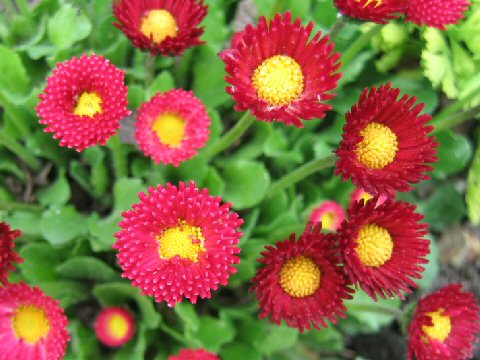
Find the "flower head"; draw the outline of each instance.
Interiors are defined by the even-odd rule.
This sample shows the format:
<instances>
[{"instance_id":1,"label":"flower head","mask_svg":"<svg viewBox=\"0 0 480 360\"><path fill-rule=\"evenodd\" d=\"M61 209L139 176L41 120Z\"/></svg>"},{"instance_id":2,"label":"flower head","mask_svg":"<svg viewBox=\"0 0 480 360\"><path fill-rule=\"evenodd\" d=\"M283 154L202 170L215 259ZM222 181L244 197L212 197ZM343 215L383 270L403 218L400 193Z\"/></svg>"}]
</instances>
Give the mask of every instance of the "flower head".
<instances>
[{"instance_id":1,"label":"flower head","mask_svg":"<svg viewBox=\"0 0 480 360\"><path fill-rule=\"evenodd\" d=\"M430 178L424 173L433 169L428 163L432 163L437 160L436 153L438 144L433 136L428 136L434 127L425 125L432 117L426 114L419 115L425 104L415 105L416 98L405 95L399 100L400 89L392 88L390 83L377 88L365 89L362 94L359 101L346 115L347 122L344 127L343 138L339 148L335 151L338 156L335 173L342 176L344 181L350 178L355 185L373 195L390 195L396 191L410 191L413 187L409 184Z\"/></svg>"},{"instance_id":2,"label":"flower head","mask_svg":"<svg viewBox=\"0 0 480 360\"><path fill-rule=\"evenodd\" d=\"M314 25L312 21L307 27L302 26L300 18L292 24L292 14L288 12L283 15L277 14L274 19L267 23L266 17L261 17L258 25L254 28L250 23L242 33L243 35L234 41L233 48L222 51L219 55L226 64L227 80L231 85L226 89L236 102L235 110L240 111L250 110L259 120L270 121L282 121L288 125L304 126L300 119L310 120L314 118L323 118L332 107L324 103L335 96L328 92L336 88L340 76L338 72L340 55L334 52L334 44L329 41L328 36L322 38L319 32L310 40Z\"/></svg>"},{"instance_id":3,"label":"flower head","mask_svg":"<svg viewBox=\"0 0 480 360\"><path fill-rule=\"evenodd\" d=\"M204 104L194 96L193 92L179 89L175 89L164 93L158 93L149 101L143 104L137 113L136 132L136 138L140 148L146 155L151 157L158 163L173 164L177 166L182 162L193 157L197 154L197 149L204 147L209 138L210 119Z\"/></svg>"},{"instance_id":4,"label":"flower head","mask_svg":"<svg viewBox=\"0 0 480 360\"><path fill-rule=\"evenodd\" d=\"M0 347L2 351L2 360L16 360L20 359L39 360L59 360L63 358L70 336L67 329L68 321L63 309L59 307L59 301L45 295L39 288L20 283L21 284L10 284L5 287L0 287Z\"/></svg>"},{"instance_id":5,"label":"flower head","mask_svg":"<svg viewBox=\"0 0 480 360\"><path fill-rule=\"evenodd\" d=\"M104 344L108 346L115 347L122 346L132 339L135 333L135 322L133 317L130 312L120 307L110 307L102 310L98 316L95 325L96 334L99 340Z\"/></svg>"},{"instance_id":6,"label":"flower head","mask_svg":"<svg viewBox=\"0 0 480 360\"><path fill-rule=\"evenodd\" d=\"M345 15L365 21L370 21L381 24L385 24L390 20L398 18L397 14L405 11L407 4L407 0L335 0L335 6Z\"/></svg>"},{"instance_id":7,"label":"flower head","mask_svg":"<svg viewBox=\"0 0 480 360\"><path fill-rule=\"evenodd\" d=\"M420 300L418 303L408 328L409 341L408 346L408 360L413 359L413 354L417 360L464 360L472 357L475 344L480 333L480 308L473 294L469 292L462 292L461 284L450 284Z\"/></svg>"},{"instance_id":8,"label":"flower head","mask_svg":"<svg viewBox=\"0 0 480 360\"><path fill-rule=\"evenodd\" d=\"M351 290L347 285L347 281L342 271L335 246L335 235L321 233L321 224L314 225L310 223L297 242L294 233L289 239L282 242L277 242L275 246L267 246L262 258L257 261L265 265L257 271L251 290L256 292L256 297L259 302L261 319L270 316L271 322L278 324L284 319L289 326L297 328L302 332L306 329L310 329L311 325L317 329L321 326L327 327L327 319L336 324L338 316L344 318L346 309L343 303L344 299L350 299Z\"/></svg>"},{"instance_id":9,"label":"flower head","mask_svg":"<svg viewBox=\"0 0 480 360\"><path fill-rule=\"evenodd\" d=\"M334 201L325 201L317 207L313 211L310 216L310 222L315 223L322 222L322 229L330 231L335 231L339 228L341 224L345 219L345 212L341 205Z\"/></svg>"},{"instance_id":10,"label":"flower head","mask_svg":"<svg viewBox=\"0 0 480 360\"><path fill-rule=\"evenodd\" d=\"M237 245L242 234L238 229L243 222L236 213L230 211L231 203L221 204L221 198L208 195L208 189L199 190L192 181L189 186L181 182L179 188L168 183L166 187L160 185L156 188L150 187L147 194L139 192L140 204L133 204L133 209L123 213L124 218L119 225L123 230L114 235L119 239L113 247L119 251L117 258L123 270L123 276L132 280L132 285L140 288L143 295L155 296L157 302L165 301L172 307L184 297L195 303L198 297L210 298L212 290L217 290L218 284L227 285L230 274L237 272L233 265L239 263L237 254L241 251Z\"/></svg>"},{"instance_id":11,"label":"flower head","mask_svg":"<svg viewBox=\"0 0 480 360\"><path fill-rule=\"evenodd\" d=\"M43 130L48 133L53 131L55 139L60 139L60 146L75 148L79 151L96 144L105 145L107 140L114 135L119 127L119 121L131 113L127 108L127 88L124 84L124 71L118 69L103 57L94 54L89 56L84 54L79 58L74 57L67 61L57 64L57 68L53 70L53 75L47 79L47 85L40 97L41 101L37 107L37 111L41 123L48 126Z\"/></svg>"},{"instance_id":12,"label":"flower head","mask_svg":"<svg viewBox=\"0 0 480 360\"><path fill-rule=\"evenodd\" d=\"M428 233L428 225L418 223L424 216L415 212L416 206L403 202L396 202L390 199L381 205L377 205L376 201L356 202L348 211L349 222L344 222L338 232L339 246L345 273L355 285L359 284L364 291L376 301L376 294L384 298L388 296L392 298L395 294L404 299L403 292L411 293L410 287L418 287L413 279L420 279L424 268L419 265L429 262L424 258L429 252L429 241L422 237Z\"/></svg>"},{"instance_id":13,"label":"flower head","mask_svg":"<svg viewBox=\"0 0 480 360\"><path fill-rule=\"evenodd\" d=\"M4 222L0 222L0 285L6 285L8 281L9 272L15 269L14 263L20 263L24 260L13 250L15 246L14 240L21 235L21 230L12 230L8 224Z\"/></svg>"},{"instance_id":14,"label":"flower head","mask_svg":"<svg viewBox=\"0 0 480 360\"><path fill-rule=\"evenodd\" d=\"M207 7L202 0L184 0L180 1L164 0L114 0L113 11L118 22L114 23L132 42L134 46L144 51L150 51L153 55L160 54L164 56L181 55L186 49L203 43L199 38L203 33L203 27L198 27L207 14Z\"/></svg>"},{"instance_id":15,"label":"flower head","mask_svg":"<svg viewBox=\"0 0 480 360\"><path fill-rule=\"evenodd\" d=\"M414 23L420 26L424 24L428 26L435 27L442 30L446 30L446 25L459 23L457 22L465 17L465 13L468 9L471 3L467 0L417 0L415 1L409 1L405 12L406 14L406 20Z\"/></svg>"},{"instance_id":16,"label":"flower head","mask_svg":"<svg viewBox=\"0 0 480 360\"><path fill-rule=\"evenodd\" d=\"M220 358L216 355L203 349L198 349L194 350L192 349L182 349L178 355L172 355L168 357L168 360L220 360Z\"/></svg>"},{"instance_id":17,"label":"flower head","mask_svg":"<svg viewBox=\"0 0 480 360\"><path fill-rule=\"evenodd\" d=\"M359 188L357 188L352 192L350 202L352 206L355 202L363 200L364 202L365 203L373 199L375 197L364 190ZM377 205L380 205L384 203L388 198L388 197L384 195L380 195L382 196L377 197Z\"/></svg>"}]
</instances>

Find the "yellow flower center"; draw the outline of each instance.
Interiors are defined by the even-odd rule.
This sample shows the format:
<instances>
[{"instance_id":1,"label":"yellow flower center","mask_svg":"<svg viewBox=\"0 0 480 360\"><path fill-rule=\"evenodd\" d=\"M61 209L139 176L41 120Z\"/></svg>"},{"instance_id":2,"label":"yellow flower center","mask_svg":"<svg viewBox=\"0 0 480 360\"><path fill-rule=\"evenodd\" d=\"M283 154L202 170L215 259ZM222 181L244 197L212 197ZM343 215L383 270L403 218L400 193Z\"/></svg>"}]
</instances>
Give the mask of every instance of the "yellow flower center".
<instances>
[{"instance_id":1,"label":"yellow flower center","mask_svg":"<svg viewBox=\"0 0 480 360\"><path fill-rule=\"evenodd\" d=\"M322 229L329 230L334 230L333 227L335 219L335 214L332 212L326 212L321 216L322 228Z\"/></svg>"},{"instance_id":2,"label":"yellow flower center","mask_svg":"<svg viewBox=\"0 0 480 360\"><path fill-rule=\"evenodd\" d=\"M315 293L318 288L319 288L321 279L321 272L317 265L309 258L302 256L298 256L285 262L280 272L280 284L283 290L289 295L296 298L300 298L309 296Z\"/></svg>"},{"instance_id":3,"label":"yellow flower center","mask_svg":"<svg viewBox=\"0 0 480 360\"><path fill-rule=\"evenodd\" d=\"M358 144L356 152L359 161L367 167L371 169L381 169L394 161L398 148L398 144L397 137L391 129L385 125L374 122L367 125L360 133L363 138L363 140Z\"/></svg>"},{"instance_id":4,"label":"yellow flower center","mask_svg":"<svg viewBox=\"0 0 480 360\"><path fill-rule=\"evenodd\" d=\"M368 224L361 229L356 240L357 244L356 251L361 261L365 266L372 267L379 267L386 263L392 256L394 245L390 234L386 229L375 224Z\"/></svg>"},{"instance_id":5,"label":"yellow flower center","mask_svg":"<svg viewBox=\"0 0 480 360\"><path fill-rule=\"evenodd\" d=\"M125 337L128 331L129 327L129 325L125 317L118 314L113 314L108 321L108 326L109 332L111 336L117 339L121 339Z\"/></svg>"},{"instance_id":6,"label":"yellow flower center","mask_svg":"<svg viewBox=\"0 0 480 360\"><path fill-rule=\"evenodd\" d=\"M159 250L160 258L165 259L169 259L179 255L182 259L187 259L193 262L198 262L198 254L205 251L205 239L200 228L189 225L184 221L180 221L178 225L164 230L162 235L158 236L157 240L159 244Z\"/></svg>"},{"instance_id":7,"label":"yellow flower center","mask_svg":"<svg viewBox=\"0 0 480 360\"><path fill-rule=\"evenodd\" d=\"M437 340L443 342L449 335L451 331L451 321L449 315L441 315L445 309L441 308L435 312L427 313L425 314L431 317L433 324L432 326L424 325L422 328L425 334L431 339Z\"/></svg>"},{"instance_id":8,"label":"yellow flower center","mask_svg":"<svg viewBox=\"0 0 480 360\"><path fill-rule=\"evenodd\" d=\"M174 17L169 11L161 9L155 9L153 10L149 10L147 14L143 16L140 29L143 34L149 38L152 37L155 43L161 43L165 38L170 37L174 37L177 35L178 29L177 23Z\"/></svg>"},{"instance_id":9,"label":"yellow flower center","mask_svg":"<svg viewBox=\"0 0 480 360\"><path fill-rule=\"evenodd\" d=\"M36 344L38 340L48 335L50 328L50 324L48 318L43 309L30 305L25 306L21 306L17 308L13 317L12 320L14 330L17 337L32 345Z\"/></svg>"},{"instance_id":10,"label":"yellow flower center","mask_svg":"<svg viewBox=\"0 0 480 360\"><path fill-rule=\"evenodd\" d=\"M375 7L377 7L381 5L382 5L383 1L384 0L370 0L365 3L364 7L366 7L372 3L373 2L375 3ZM355 1L360 2L360 0L357 0Z\"/></svg>"},{"instance_id":11,"label":"yellow flower center","mask_svg":"<svg viewBox=\"0 0 480 360\"><path fill-rule=\"evenodd\" d=\"M81 116L88 116L92 118L98 113L102 113L102 99L97 93L93 92L83 92L79 98L76 105L74 109L74 114Z\"/></svg>"},{"instance_id":12,"label":"yellow flower center","mask_svg":"<svg viewBox=\"0 0 480 360\"><path fill-rule=\"evenodd\" d=\"M361 195L360 200L362 200L363 199L365 204L374 197L370 194L364 191L363 191Z\"/></svg>"},{"instance_id":13,"label":"yellow flower center","mask_svg":"<svg viewBox=\"0 0 480 360\"><path fill-rule=\"evenodd\" d=\"M164 144L173 147L178 147L181 143L184 137L185 131L185 122L182 118L177 115L169 113L166 113L159 116L154 122L152 126L152 130L155 131L160 141Z\"/></svg>"},{"instance_id":14,"label":"yellow flower center","mask_svg":"<svg viewBox=\"0 0 480 360\"><path fill-rule=\"evenodd\" d=\"M257 92L258 97L266 101L273 106L285 105L297 99L302 94L304 87L304 77L300 66L292 57L281 55L277 55L264 60L261 65L256 68L252 77L253 86Z\"/></svg>"}]
</instances>

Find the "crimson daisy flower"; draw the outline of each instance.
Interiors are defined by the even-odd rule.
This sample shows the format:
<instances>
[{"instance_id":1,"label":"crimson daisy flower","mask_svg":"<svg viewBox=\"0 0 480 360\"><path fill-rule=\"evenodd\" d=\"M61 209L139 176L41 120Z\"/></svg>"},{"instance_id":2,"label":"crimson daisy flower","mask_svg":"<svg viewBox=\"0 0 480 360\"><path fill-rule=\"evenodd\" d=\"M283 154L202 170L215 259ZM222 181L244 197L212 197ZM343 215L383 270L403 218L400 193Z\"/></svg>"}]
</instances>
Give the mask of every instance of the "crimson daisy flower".
<instances>
[{"instance_id":1,"label":"crimson daisy flower","mask_svg":"<svg viewBox=\"0 0 480 360\"><path fill-rule=\"evenodd\" d=\"M178 355L172 355L168 357L168 360L220 360L220 359L217 355L207 351L203 349L195 349L197 350L189 349L182 349Z\"/></svg>"},{"instance_id":2,"label":"crimson daisy flower","mask_svg":"<svg viewBox=\"0 0 480 360\"><path fill-rule=\"evenodd\" d=\"M12 230L8 224L4 222L0 222L0 285L6 285L8 281L9 272L15 269L14 263L20 263L24 260L13 250L15 246L15 239L21 235L21 230Z\"/></svg>"},{"instance_id":3,"label":"crimson daisy flower","mask_svg":"<svg viewBox=\"0 0 480 360\"><path fill-rule=\"evenodd\" d=\"M373 195L384 195L389 196L396 191L409 191L414 188L409 184L430 178L424 173L434 168L426 164L435 162L438 143L435 142L435 137L427 135L433 130L433 126L425 126L432 116L425 114L419 115L425 104L415 105L416 98L405 95L399 100L400 89L394 88L389 83L378 88L374 87L370 90L364 89L359 101L346 115L346 122L340 147L335 152L338 156L335 173L341 176L344 181L350 178L355 185Z\"/></svg>"},{"instance_id":4,"label":"crimson daisy flower","mask_svg":"<svg viewBox=\"0 0 480 360\"><path fill-rule=\"evenodd\" d=\"M392 298L395 294L404 299L403 292L410 293L410 287L418 287L413 279L420 279L424 268L419 265L429 262L424 258L429 252L429 241L422 237L428 233L428 225L418 223L424 216L415 212L416 206L403 202L398 202L388 199L383 205L377 205L375 199L366 203L362 201L354 203L348 211L349 222L344 222L338 232L339 246L345 273L356 286L360 285L363 290L376 301L376 294L384 298L388 296Z\"/></svg>"},{"instance_id":5,"label":"crimson daisy flower","mask_svg":"<svg viewBox=\"0 0 480 360\"><path fill-rule=\"evenodd\" d=\"M407 4L407 0L334 0L336 6L344 15L366 21L370 21L381 24L385 24L390 20L398 18L398 14L405 11Z\"/></svg>"},{"instance_id":6,"label":"crimson daisy flower","mask_svg":"<svg viewBox=\"0 0 480 360\"><path fill-rule=\"evenodd\" d=\"M375 197L364 190L359 188L357 188L352 192L350 200L350 204L353 205L355 202L363 200L364 202L365 203L373 199ZM380 195L382 196L377 197L377 205L378 205L384 204L388 197L384 195Z\"/></svg>"},{"instance_id":7,"label":"crimson daisy flower","mask_svg":"<svg viewBox=\"0 0 480 360\"><path fill-rule=\"evenodd\" d=\"M341 205L334 201L325 201L316 208L313 211L310 216L310 222L315 223L321 222L323 230L336 231L340 227L341 223L345 220L345 212Z\"/></svg>"},{"instance_id":8,"label":"crimson daisy flower","mask_svg":"<svg viewBox=\"0 0 480 360\"><path fill-rule=\"evenodd\" d=\"M120 70L103 57L94 54L89 56L84 54L79 58L75 57L58 65L53 71L53 75L49 77L43 93L39 95L41 101L36 109L41 123L48 126L43 131L54 133L54 139L60 139L60 146L66 146L81 151L86 148L98 144L105 145L107 140L114 135L119 127L119 121L131 113L127 108L127 88L124 84L124 71Z\"/></svg>"},{"instance_id":9,"label":"crimson daisy flower","mask_svg":"<svg viewBox=\"0 0 480 360\"><path fill-rule=\"evenodd\" d=\"M408 329L409 340L408 347L408 360L413 359L413 354L417 360L462 360L472 358L474 347L480 333L480 308L474 295L469 292L462 292L461 284L450 284L420 300L418 303Z\"/></svg>"},{"instance_id":10,"label":"crimson daisy flower","mask_svg":"<svg viewBox=\"0 0 480 360\"><path fill-rule=\"evenodd\" d=\"M278 14L268 24L265 17L261 17L257 26L247 25L242 36L235 41L232 48L222 51L219 55L226 64L227 77L226 81L232 85L226 89L236 102L235 110L240 111L250 110L258 120L269 121L282 121L288 125L304 126L300 119L310 120L314 118L322 118L333 106L323 103L335 96L328 92L336 87L341 74L336 72L340 66L339 60L340 54L334 52L334 45L327 36L321 38L320 31L310 40L314 25L312 21L307 27L301 25L301 18L292 23L292 14L288 12L283 15Z\"/></svg>"},{"instance_id":11,"label":"crimson daisy flower","mask_svg":"<svg viewBox=\"0 0 480 360\"><path fill-rule=\"evenodd\" d=\"M154 159L156 163L172 164L178 166L182 162L193 157L198 153L197 149L204 147L209 138L210 119L204 104L194 96L193 92L180 89L176 89L163 93L158 93L149 102L143 103L137 114L136 131L136 139L141 150L148 156Z\"/></svg>"},{"instance_id":12,"label":"crimson daisy flower","mask_svg":"<svg viewBox=\"0 0 480 360\"><path fill-rule=\"evenodd\" d=\"M133 317L130 312L120 307L109 307L102 310L98 316L95 325L95 329L97 337L102 343L108 346L115 347L122 346L132 339L135 333L135 322Z\"/></svg>"},{"instance_id":13,"label":"crimson daisy flower","mask_svg":"<svg viewBox=\"0 0 480 360\"><path fill-rule=\"evenodd\" d=\"M118 22L114 23L132 42L134 46L144 51L150 51L153 55L160 54L166 56L182 54L186 49L204 43L198 38L204 33L204 27L198 27L206 15L208 7L204 4L204 0L185 0L181 1L169 0L114 0L113 11Z\"/></svg>"},{"instance_id":14,"label":"crimson daisy flower","mask_svg":"<svg viewBox=\"0 0 480 360\"><path fill-rule=\"evenodd\" d=\"M2 351L0 356L2 360L17 360L21 359L36 360L55 360L62 359L65 354L67 345L71 337L67 329L68 321L63 309L59 307L59 302L46 295L37 287L31 287L23 282L19 284L10 284L5 287L0 288L0 347Z\"/></svg>"},{"instance_id":15,"label":"crimson daisy flower","mask_svg":"<svg viewBox=\"0 0 480 360\"><path fill-rule=\"evenodd\" d=\"M467 0L417 0L415 1L409 1L405 11L406 15L406 20L414 23L420 26L424 24L428 26L435 27L442 30L446 30L446 25L459 23L457 22L465 17L465 13L468 9L471 3Z\"/></svg>"},{"instance_id":16,"label":"crimson daisy flower","mask_svg":"<svg viewBox=\"0 0 480 360\"><path fill-rule=\"evenodd\" d=\"M132 285L141 289L143 295L155 296L157 302L166 301L169 306L173 306L185 297L195 304L198 297L210 299L212 290L217 290L218 284L227 285L230 274L237 271L233 265L240 263L237 254L241 251L237 245L242 234L238 229L243 222L236 213L230 211L231 203L221 204L221 197L210 196L207 189L198 189L192 181L189 186L181 182L178 188L170 184L165 187L160 185L156 188L150 187L147 194L139 192L140 204L133 204L133 209L122 213L124 218L119 225L123 230L115 234L118 239L113 247L120 251L117 255L119 263L123 270L123 276L132 280Z\"/></svg>"},{"instance_id":17,"label":"crimson daisy flower","mask_svg":"<svg viewBox=\"0 0 480 360\"><path fill-rule=\"evenodd\" d=\"M339 259L336 248L336 239L334 234L321 234L321 224L315 224L309 223L305 231L297 241L294 233L289 239L282 242L277 242L275 246L267 246L262 258L257 261L265 265L258 270L253 280L251 291L256 291L256 297L259 302L260 312L260 319L270 316L270 321L279 325L284 319L288 326L297 328L302 332L306 329L310 329L311 325L318 330L320 326L327 327L327 319L334 323L338 322L336 316L344 318L346 310L343 301L351 298L352 289L348 287L347 280L339 264Z\"/></svg>"}]
</instances>

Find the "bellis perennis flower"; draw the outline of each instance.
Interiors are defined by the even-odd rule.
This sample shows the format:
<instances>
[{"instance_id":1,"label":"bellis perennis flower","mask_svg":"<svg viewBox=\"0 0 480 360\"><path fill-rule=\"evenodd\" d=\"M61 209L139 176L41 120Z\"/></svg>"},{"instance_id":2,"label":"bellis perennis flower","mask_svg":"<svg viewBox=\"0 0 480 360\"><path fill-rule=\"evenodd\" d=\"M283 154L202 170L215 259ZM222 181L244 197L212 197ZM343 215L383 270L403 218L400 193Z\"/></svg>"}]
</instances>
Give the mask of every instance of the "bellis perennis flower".
<instances>
[{"instance_id":1,"label":"bellis perennis flower","mask_svg":"<svg viewBox=\"0 0 480 360\"><path fill-rule=\"evenodd\" d=\"M96 334L99 340L104 344L108 346L115 347L122 346L132 339L135 333L135 322L133 317L130 312L120 307L111 307L102 309L97 318L95 325Z\"/></svg>"},{"instance_id":2,"label":"bellis perennis flower","mask_svg":"<svg viewBox=\"0 0 480 360\"><path fill-rule=\"evenodd\" d=\"M446 26L450 24L456 24L460 20L465 17L465 13L470 5L469 0L409 0L406 10L406 20L415 23L420 26L425 25L438 28L442 30L446 30Z\"/></svg>"},{"instance_id":3,"label":"bellis perennis flower","mask_svg":"<svg viewBox=\"0 0 480 360\"><path fill-rule=\"evenodd\" d=\"M341 205L334 201L325 201L313 210L310 216L310 222L315 223L322 222L322 229L329 231L335 231L339 228L341 224L345 219L345 212Z\"/></svg>"},{"instance_id":4,"label":"bellis perennis flower","mask_svg":"<svg viewBox=\"0 0 480 360\"><path fill-rule=\"evenodd\" d=\"M216 355L203 349L195 349L197 350L189 349L182 349L178 355L172 355L168 357L168 360L220 360L220 358Z\"/></svg>"},{"instance_id":5,"label":"bellis perennis flower","mask_svg":"<svg viewBox=\"0 0 480 360\"><path fill-rule=\"evenodd\" d=\"M18 263L23 262L23 259L13 250L15 246L15 239L21 235L21 230L12 230L8 224L4 222L0 222L0 285L5 285L8 281L9 272L15 269L14 263Z\"/></svg>"},{"instance_id":6,"label":"bellis perennis flower","mask_svg":"<svg viewBox=\"0 0 480 360\"><path fill-rule=\"evenodd\" d=\"M381 24L385 24L390 20L397 18L399 13L405 11L408 0L334 0L335 4L340 11L345 15L365 21L370 21Z\"/></svg>"}]
</instances>

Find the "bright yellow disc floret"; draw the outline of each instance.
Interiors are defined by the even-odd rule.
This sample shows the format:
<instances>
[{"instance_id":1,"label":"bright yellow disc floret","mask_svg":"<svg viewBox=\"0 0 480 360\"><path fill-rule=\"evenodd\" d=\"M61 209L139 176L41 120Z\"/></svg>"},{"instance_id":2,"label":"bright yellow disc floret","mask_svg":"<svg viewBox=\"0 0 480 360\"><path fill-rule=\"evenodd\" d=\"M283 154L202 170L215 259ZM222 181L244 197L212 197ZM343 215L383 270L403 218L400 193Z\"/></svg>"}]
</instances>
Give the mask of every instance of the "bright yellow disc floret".
<instances>
[{"instance_id":1,"label":"bright yellow disc floret","mask_svg":"<svg viewBox=\"0 0 480 360\"><path fill-rule=\"evenodd\" d=\"M100 96L96 93L92 92L83 92L79 98L76 105L74 109L74 114L77 115L82 116L86 115L92 118L95 115L102 112L102 100Z\"/></svg>"},{"instance_id":2,"label":"bright yellow disc floret","mask_svg":"<svg viewBox=\"0 0 480 360\"><path fill-rule=\"evenodd\" d=\"M361 261L365 266L374 267L379 267L386 263L392 256L394 245L392 238L387 229L386 229L375 224L368 224L361 229L356 240L358 245L356 251Z\"/></svg>"},{"instance_id":3,"label":"bright yellow disc floret","mask_svg":"<svg viewBox=\"0 0 480 360\"><path fill-rule=\"evenodd\" d=\"M13 324L13 328L17 337L32 345L36 344L40 339L45 337L48 335L50 328L50 324L48 318L43 309L32 305L28 305L26 306L21 306L16 310L12 320Z\"/></svg>"},{"instance_id":4,"label":"bright yellow disc floret","mask_svg":"<svg viewBox=\"0 0 480 360\"><path fill-rule=\"evenodd\" d=\"M280 272L280 284L283 290L292 297L299 298L309 296L315 293L320 286L321 276L320 270L312 259L302 256L298 256L285 262Z\"/></svg>"},{"instance_id":5,"label":"bright yellow disc floret","mask_svg":"<svg viewBox=\"0 0 480 360\"><path fill-rule=\"evenodd\" d=\"M371 169L381 169L394 161L398 148L398 143L396 134L388 127L379 123L374 122L367 125L359 134L364 138L357 146L356 152L359 162L363 163L365 166Z\"/></svg>"},{"instance_id":6,"label":"bright yellow disc floret","mask_svg":"<svg viewBox=\"0 0 480 360\"><path fill-rule=\"evenodd\" d=\"M193 262L198 262L199 253L205 251L205 239L202 233L201 228L189 225L184 221L180 221L178 225L164 230L162 235L158 236L157 240L159 244L159 254L162 259L169 259L173 257L178 256L184 259L187 259Z\"/></svg>"},{"instance_id":7,"label":"bright yellow disc floret","mask_svg":"<svg viewBox=\"0 0 480 360\"><path fill-rule=\"evenodd\" d=\"M108 321L108 329L111 336L117 339L121 339L124 338L127 333L129 328L129 324L125 317L118 314L113 314Z\"/></svg>"},{"instance_id":8,"label":"bright yellow disc floret","mask_svg":"<svg viewBox=\"0 0 480 360\"><path fill-rule=\"evenodd\" d=\"M440 308L438 311L425 314L431 317L433 324L432 326L424 325L422 328L425 334L431 339L437 340L442 342L446 340L449 335L451 331L451 321L449 315L443 315L444 309Z\"/></svg>"},{"instance_id":9,"label":"bright yellow disc floret","mask_svg":"<svg viewBox=\"0 0 480 360\"><path fill-rule=\"evenodd\" d=\"M161 9L155 9L150 11L142 18L141 27L141 31L144 35L148 37L152 37L155 43L160 43L169 36L173 38L177 35L178 29L177 23L174 17L169 11Z\"/></svg>"},{"instance_id":10,"label":"bright yellow disc floret","mask_svg":"<svg viewBox=\"0 0 480 360\"><path fill-rule=\"evenodd\" d=\"M152 130L155 131L160 141L164 144L173 147L178 147L181 143L184 137L185 131L185 122L182 118L175 114L165 113L158 117L154 122L152 126Z\"/></svg>"},{"instance_id":11,"label":"bright yellow disc floret","mask_svg":"<svg viewBox=\"0 0 480 360\"><path fill-rule=\"evenodd\" d=\"M304 87L304 77L300 65L291 57L283 55L277 55L264 60L261 65L256 68L252 77L252 82L253 86L257 92L258 97L266 101L273 106L285 105L299 98L303 91Z\"/></svg>"}]
</instances>

